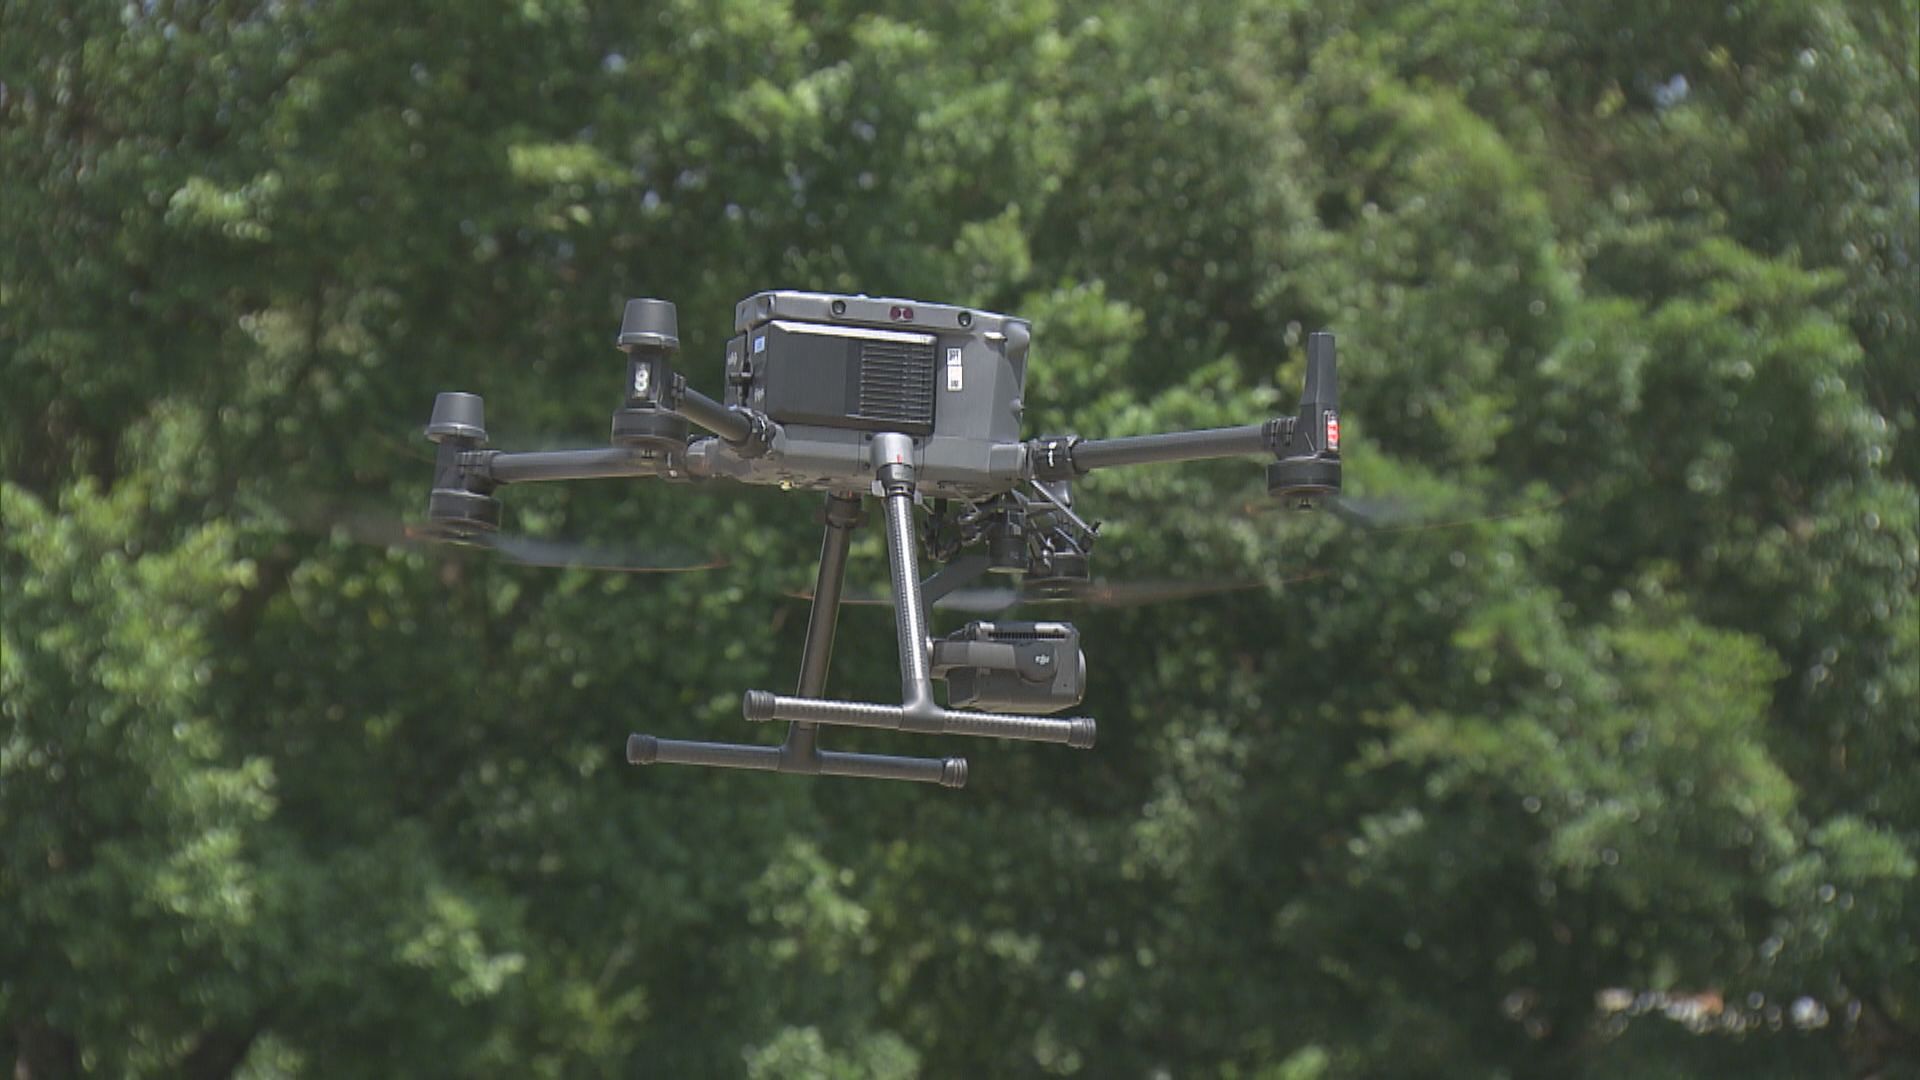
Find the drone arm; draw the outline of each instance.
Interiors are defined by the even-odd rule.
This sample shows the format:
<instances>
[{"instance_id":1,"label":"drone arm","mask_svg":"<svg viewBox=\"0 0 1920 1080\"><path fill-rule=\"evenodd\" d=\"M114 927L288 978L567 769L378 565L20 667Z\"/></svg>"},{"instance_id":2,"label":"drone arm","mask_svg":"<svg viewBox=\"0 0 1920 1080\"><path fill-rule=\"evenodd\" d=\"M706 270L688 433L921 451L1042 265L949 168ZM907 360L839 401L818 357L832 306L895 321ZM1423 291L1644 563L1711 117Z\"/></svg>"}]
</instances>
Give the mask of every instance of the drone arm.
<instances>
[{"instance_id":1,"label":"drone arm","mask_svg":"<svg viewBox=\"0 0 1920 1080\"><path fill-rule=\"evenodd\" d=\"M726 405L691 388L673 363L680 348L675 307L670 301L642 298L627 302L616 344L627 356L626 405L615 414L616 438L624 425L653 442L668 428L657 421L664 415L679 417L713 433L743 456L756 458L771 448L777 427L769 417L757 410Z\"/></svg>"},{"instance_id":2,"label":"drone arm","mask_svg":"<svg viewBox=\"0 0 1920 1080\"><path fill-rule=\"evenodd\" d=\"M765 413L754 409L726 405L691 388L665 356L630 357L630 386L647 388L630 392L624 408L616 412L616 436L624 426L647 432L646 441L659 443L650 433L661 426L659 418L676 417L683 442L688 421L708 431L740 457L753 458L763 455L772 447L780 426Z\"/></svg>"},{"instance_id":3,"label":"drone arm","mask_svg":"<svg viewBox=\"0 0 1920 1080\"><path fill-rule=\"evenodd\" d=\"M460 391L437 394L425 435L437 445L434 474L428 502L429 523L456 536L493 532L500 524L500 504L493 494L498 485L523 482L642 476L674 476L683 466L669 455L637 447L510 453L487 448L482 397Z\"/></svg>"},{"instance_id":4,"label":"drone arm","mask_svg":"<svg viewBox=\"0 0 1920 1080\"><path fill-rule=\"evenodd\" d=\"M1069 436L1044 437L1028 442L1027 476L1041 482L1073 480L1095 469L1160 462L1180 462L1271 453L1276 459L1268 468L1269 491L1275 495L1304 498L1338 492L1340 481L1338 397L1335 338L1331 333L1315 332L1308 339L1306 373L1296 415L1275 417L1257 425L1093 440Z\"/></svg>"},{"instance_id":5,"label":"drone arm","mask_svg":"<svg viewBox=\"0 0 1920 1080\"><path fill-rule=\"evenodd\" d=\"M1294 417L1280 417L1255 425L1091 440L1068 436L1045 437L1030 442L1030 466L1035 479L1046 481L1077 478L1095 469L1163 462L1183 462L1275 452L1293 428Z\"/></svg>"},{"instance_id":6,"label":"drone arm","mask_svg":"<svg viewBox=\"0 0 1920 1080\"><path fill-rule=\"evenodd\" d=\"M657 454L633 448L604 448L515 453L487 450L467 452L465 463L495 484L511 483L670 475L668 463Z\"/></svg>"},{"instance_id":7,"label":"drone arm","mask_svg":"<svg viewBox=\"0 0 1920 1080\"><path fill-rule=\"evenodd\" d=\"M671 408L692 422L713 433L727 443L737 446L750 442L754 437L757 419L764 421L764 417L754 411L727 406L685 385L683 376L676 379L678 388L677 400L672 403Z\"/></svg>"}]
</instances>

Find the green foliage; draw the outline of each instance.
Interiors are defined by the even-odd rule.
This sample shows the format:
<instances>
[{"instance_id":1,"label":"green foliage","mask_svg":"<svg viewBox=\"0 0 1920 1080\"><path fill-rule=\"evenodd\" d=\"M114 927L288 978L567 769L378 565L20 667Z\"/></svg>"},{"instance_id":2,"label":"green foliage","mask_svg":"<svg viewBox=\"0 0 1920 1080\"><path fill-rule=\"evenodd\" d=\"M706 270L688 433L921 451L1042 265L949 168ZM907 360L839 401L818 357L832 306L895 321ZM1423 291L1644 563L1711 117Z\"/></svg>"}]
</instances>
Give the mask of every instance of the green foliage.
<instances>
[{"instance_id":1,"label":"green foliage","mask_svg":"<svg viewBox=\"0 0 1920 1080\"><path fill-rule=\"evenodd\" d=\"M170 550L142 552L130 536L144 509L139 492L125 486L106 496L82 480L52 508L10 484L4 488L6 618L2 682L8 728L0 755L0 815L9 836L0 881L9 909L3 947L10 973L4 996L11 1015L69 1033L108 1071L133 1071L165 1060L159 1048L125 1034L226 1019L248 1007L250 990L232 963L249 950L262 899L246 864L248 833L274 811L272 762L229 754L204 700L215 673L201 597L232 592L245 576L229 559L230 529L217 521L195 528Z\"/></svg>"},{"instance_id":2,"label":"green foliage","mask_svg":"<svg viewBox=\"0 0 1920 1080\"><path fill-rule=\"evenodd\" d=\"M1903 3L1396 3L737 3L9 5L0 9L0 601L0 1056L19 1075L1141 1075L1314 1078L1396 1075L1914 1075L1920 1068L1920 396L1913 261L1920 244L1914 11ZM380 521L417 506L430 465L413 435L435 390L484 391L504 441L593 443L619 367L606 336L625 295L668 295L680 305L690 377L707 385L734 299L776 285L920 296L1021 312L1037 322L1028 429L1110 435L1236 423L1290 405L1309 329L1341 334L1349 491L1388 509L1383 528L1258 513L1246 464L1102 474L1082 485L1112 575L1246 577L1262 587L1167 608L1086 616L1097 752L975 745L968 791L623 767L624 732L738 738L738 691L791 679L818 525L791 497L652 485L546 485L510 493L515 528L730 560L705 576L588 575L410 546ZM896 690L886 613L844 613L834 691L880 699ZM854 573L880 577L881 548L863 534Z\"/></svg>"}]
</instances>

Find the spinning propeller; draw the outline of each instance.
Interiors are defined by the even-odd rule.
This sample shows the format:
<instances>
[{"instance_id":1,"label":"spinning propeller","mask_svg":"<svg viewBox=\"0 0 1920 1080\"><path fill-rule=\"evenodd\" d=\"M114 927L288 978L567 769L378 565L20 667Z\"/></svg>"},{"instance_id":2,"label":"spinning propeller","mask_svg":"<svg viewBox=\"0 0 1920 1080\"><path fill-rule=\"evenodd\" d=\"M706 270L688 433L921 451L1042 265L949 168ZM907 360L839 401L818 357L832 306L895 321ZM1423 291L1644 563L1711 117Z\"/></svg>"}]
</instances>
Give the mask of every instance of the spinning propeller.
<instances>
[{"instance_id":1,"label":"spinning propeller","mask_svg":"<svg viewBox=\"0 0 1920 1080\"><path fill-rule=\"evenodd\" d=\"M1261 588L1263 582L1241 579L1209 580L1152 579L1121 581L1090 579L1069 582L1057 580L1024 581L1016 586L961 588L930 602L933 608L972 614L994 614L1025 605L1076 605L1099 608L1125 608L1172 602ZM877 589L842 595L841 602L847 605L893 607L892 596ZM811 590L790 590L784 594L791 598L810 601L814 598ZM1323 571L1285 580L1294 581L1320 576Z\"/></svg>"}]
</instances>

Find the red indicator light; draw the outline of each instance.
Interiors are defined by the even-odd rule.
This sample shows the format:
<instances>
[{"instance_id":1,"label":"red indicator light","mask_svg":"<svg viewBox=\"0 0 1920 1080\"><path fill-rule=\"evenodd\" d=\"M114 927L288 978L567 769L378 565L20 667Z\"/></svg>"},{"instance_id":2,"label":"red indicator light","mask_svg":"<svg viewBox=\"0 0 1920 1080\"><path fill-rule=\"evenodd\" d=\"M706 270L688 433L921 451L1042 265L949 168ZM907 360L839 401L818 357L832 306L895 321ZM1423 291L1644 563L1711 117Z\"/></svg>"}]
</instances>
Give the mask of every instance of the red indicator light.
<instances>
[{"instance_id":1,"label":"red indicator light","mask_svg":"<svg viewBox=\"0 0 1920 1080\"><path fill-rule=\"evenodd\" d=\"M895 305L890 308L889 314L891 319L895 321L911 321L914 317L914 312L912 308L908 306Z\"/></svg>"},{"instance_id":2,"label":"red indicator light","mask_svg":"<svg viewBox=\"0 0 1920 1080\"><path fill-rule=\"evenodd\" d=\"M1325 415L1325 449L1330 452L1339 452L1339 419L1337 413L1329 411Z\"/></svg>"}]
</instances>

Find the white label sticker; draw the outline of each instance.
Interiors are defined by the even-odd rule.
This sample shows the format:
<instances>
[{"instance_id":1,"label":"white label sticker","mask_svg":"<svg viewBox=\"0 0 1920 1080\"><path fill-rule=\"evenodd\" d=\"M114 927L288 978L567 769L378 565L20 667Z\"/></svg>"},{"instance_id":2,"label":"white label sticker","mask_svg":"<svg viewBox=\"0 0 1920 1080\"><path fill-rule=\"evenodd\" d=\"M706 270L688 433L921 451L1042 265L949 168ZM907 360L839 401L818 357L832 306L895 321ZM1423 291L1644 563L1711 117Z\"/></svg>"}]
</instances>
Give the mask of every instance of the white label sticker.
<instances>
[{"instance_id":1,"label":"white label sticker","mask_svg":"<svg viewBox=\"0 0 1920 1080\"><path fill-rule=\"evenodd\" d=\"M947 364L946 387L949 392L956 392L963 389L963 375L962 348L953 347L947 349Z\"/></svg>"},{"instance_id":2,"label":"white label sticker","mask_svg":"<svg viewBox=\"0 0 1920 1080\"><path fill-rule=\"evenodd\" d=\"M766 337L762 335L755 338L753 342L753 353L758 354L765 352L766 348Z\"/></svg>"}]
</instances>

